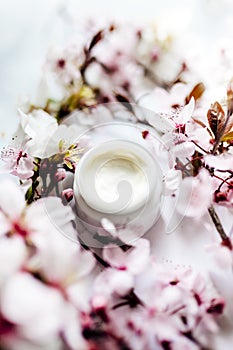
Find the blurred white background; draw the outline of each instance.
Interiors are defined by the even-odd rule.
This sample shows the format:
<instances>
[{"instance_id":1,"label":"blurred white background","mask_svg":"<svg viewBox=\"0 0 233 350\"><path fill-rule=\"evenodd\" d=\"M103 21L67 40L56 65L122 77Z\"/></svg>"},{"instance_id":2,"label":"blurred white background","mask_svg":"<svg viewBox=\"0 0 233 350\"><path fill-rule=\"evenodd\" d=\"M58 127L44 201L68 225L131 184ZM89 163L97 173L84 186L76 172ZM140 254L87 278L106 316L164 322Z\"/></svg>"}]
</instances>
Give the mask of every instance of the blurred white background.
<instances>
[{"instance_id":1,"label":"blurred white background","mask_svg":"<svg viewBox=\"0 0 233 350\"><path fill-rule=\"evenodd\" d=\"M51 44L64 39L71 34L70 22L73 17L78 23L88 16L95 16L98 20L111 17L126 20L143 21L147 20L160 22L161 27L176 32L180 35L189 33L191 41L195 33L203 41L203 54L211 56L211 46L224 36L226 31L232 32L232 0L111 0L39 0L0 0L0 107L0 145L5 144L10 135L14 131L17 121L17 116L16 112L18 97L25 94L31 96L35 93L41 71L41 67L47 50Z\"/></svg>"}]
</instances>

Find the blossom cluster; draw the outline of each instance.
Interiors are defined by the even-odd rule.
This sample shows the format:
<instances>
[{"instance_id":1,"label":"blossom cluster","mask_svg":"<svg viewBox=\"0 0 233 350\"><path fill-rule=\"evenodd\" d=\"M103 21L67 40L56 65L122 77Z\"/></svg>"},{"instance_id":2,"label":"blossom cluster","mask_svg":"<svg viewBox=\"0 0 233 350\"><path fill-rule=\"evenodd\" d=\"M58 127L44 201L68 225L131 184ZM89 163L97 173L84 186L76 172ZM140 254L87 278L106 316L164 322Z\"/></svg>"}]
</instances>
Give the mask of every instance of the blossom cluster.
<instances>
[{"instance_id":1,"label":"blossom cluster","mask_svg":"<svg viewBox=\"0 0 233 350\"><path fill-rule=\"evenodd\" d=\"M72 223L74 216L71 209L62 205L61 200L55 197L49 197L37 200L27 207L23 194L16 184L4 180L1 184L1 237L0 241L1 261L1 292L0 296L1 308L0 320L1 340L1 347L8 349L79 349L161 349L173 348L197 349L209 341L208 336L218 331L218 326L215 317L222 313L224 308L224 301L213 288L208 290L203 278L189 269L182 270L164 266L156 261L150 254L149 240L141 239L126 251L115 245L107 245L104 249L101 258L95 259L96 255L84 250L78 242L72 241L63 236L61 231L75 235ZM56 228L46 213L48 206L52 215L59 218L60 225Z\"/></svg>"},{"instance_id":2,"label":"blossom cluster","mask_svg":"<svg viewBox=\"0 0 233 350\"><path fill-rule=\"evenodd\" d=\"M160 219L166 233L174 232L183 219L194 225L198 223L211 232L211 239L206 251L220 269L231 269L233 263L232 218L233 196L233 83L229 75L224 94L216 102L211 93L217 86L211 86L208 75L200 79L199 61L195 62L183 52L177 50L175 41L170 37L161 37L153 26L138 27L133 25L112 24L103 29L90 28L82 42L72 41L65 46L51 49L45 62L39 94L33 103L28 101L19 107L19 125L10 145L1 151L1 172L15 175L19 181L3 180L0 185L0 347L7 350L47 350L51 349L96 350L200 350L212 348L213 337L221 331L220 321L224 318L229 302L229 293L221 296L217 281L190 267L175 266L160 261L154 252L150 235L135 240L135 232L116 227L104 217L96 238L104 242L101 250L88 246L83 238L84 231L78 226L73 186L74 173L79 160L94 143L89 130L106 123L125 122L143 127L140 137L145 140L162 169L163 181L163 202ZM221 51L217 64L225 59L226 53ZM102 137L99 127L98 138Z\"/></svg>"}]
</instances>

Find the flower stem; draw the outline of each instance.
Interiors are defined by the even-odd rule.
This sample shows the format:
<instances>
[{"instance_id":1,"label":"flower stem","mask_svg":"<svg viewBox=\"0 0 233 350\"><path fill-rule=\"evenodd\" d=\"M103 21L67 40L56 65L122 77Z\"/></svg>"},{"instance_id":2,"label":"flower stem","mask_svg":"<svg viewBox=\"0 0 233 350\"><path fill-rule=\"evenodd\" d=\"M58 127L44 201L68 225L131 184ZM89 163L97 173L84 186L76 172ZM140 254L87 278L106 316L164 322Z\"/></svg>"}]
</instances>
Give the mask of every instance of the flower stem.
<instances>
[{"instance_id":1,"label":"flower stem","mask_svg":"<svg viewBox=\"0 0 233 350\"><path fill-rule=\"evenodd\" d=\"M227 236L219 218L219 217L213 206L210 206L208 210L208 211L213 222L215 226L215 227L219 234L222 240L222 244L227 247L231 250L233 249L232 244L229 237Z\"/></svg>"},{"instance_id":2,"label":"flower stem","mask_svg":"<svg viewBox=\"0 0 233 350\"><path fill-rule=\"evenodd\" d=\"M204 152L204 153L209 154L209 152L207 151L196 142L197 141L192 140L191 142Z\"/></svg>"}]
</instances>

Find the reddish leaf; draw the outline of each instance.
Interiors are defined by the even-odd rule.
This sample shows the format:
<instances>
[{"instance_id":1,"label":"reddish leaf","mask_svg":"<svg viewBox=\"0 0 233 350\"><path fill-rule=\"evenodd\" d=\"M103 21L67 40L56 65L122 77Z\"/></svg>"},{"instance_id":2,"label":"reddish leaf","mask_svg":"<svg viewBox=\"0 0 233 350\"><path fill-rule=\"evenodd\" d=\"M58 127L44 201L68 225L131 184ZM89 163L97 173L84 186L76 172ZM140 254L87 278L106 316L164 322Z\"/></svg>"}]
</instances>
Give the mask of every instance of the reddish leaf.
<instances>
[{"instance_id":1,"label":"reddish leaf","mask_svg":"<svg viewBox=\"0 0 233 350\"><path fill-rule=\"evenodd\" d=\"M225 121L225 113L222 107L219 102L215 102L215 103L211 105L211 107L208 111L207 116L210 127L212 131L215 136L215 138L217 138L222 129L223 126Z\"/></svg>"},{"instance_id":2,"label":"reddish leaf","mask_svg":"<svg viewBox=\"0 0 233 350\"><path fill-rule=\"evenodd\" d=\"M233 126L233 78L228 85L227 94L227 117L228 115L227 123L226 123L224 132L225 134L231 131L231 130Z\"/></svg>"},{"instance_id":3,"label":"reddish leaf","mask_svg":"<svg viewBox=\"0 0 233 350\"><path fill-rule=\"evenodd\" d=\"M228 115L232 115L233 113L233 79L232 79L229 84L228 86L227 93L227 107Z\"/></svg>"},{"instance_id":4,"label":"reddish leaf","mask_svg":"<svg viewBox=\"0 0 233 350\"><path fill-rule=\"evenodd\" d=\"M194 87L190 93L186 98L186 101L185 99L186 104L190 102L191 98L194 97L195 101L196 101L201 98L201 97L203 94L205 90L205 87L203 83L198 83L198 84L194 86Z\"/></svg>"}]
</instances>

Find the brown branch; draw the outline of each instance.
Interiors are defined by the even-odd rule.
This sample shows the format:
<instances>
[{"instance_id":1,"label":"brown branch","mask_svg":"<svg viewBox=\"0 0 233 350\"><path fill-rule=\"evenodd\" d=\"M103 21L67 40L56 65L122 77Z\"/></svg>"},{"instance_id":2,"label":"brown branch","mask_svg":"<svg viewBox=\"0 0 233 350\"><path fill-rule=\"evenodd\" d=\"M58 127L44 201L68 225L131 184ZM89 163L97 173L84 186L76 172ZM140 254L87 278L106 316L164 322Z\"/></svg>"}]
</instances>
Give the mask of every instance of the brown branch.
<instances>
[{"instance_id":1,"label":"brown branch","mask_svg":"<svg viewBox=\"0 0 233 350\"><path fill-rule=\"evenodd\" d=\"M215 227L219 234L222 240L222 245L226 246L227 247L231 250L233 249L232 244L230 239L225 232L225 231L222 225L218 215L213 206L210 206L208 210L210 216L215 226Z\"/></svg>"},{"instance_id":2,"label":"brown branch","mask_svg":"<svg viewBox=\"0 0 233 350\"><path fill-rule=\"evenodd\" d=\"M209 152L207 151L196 142L197 141L192 140L191 142L204 152L204 153L209 154Z\"/></svg>"}]
</instances>

